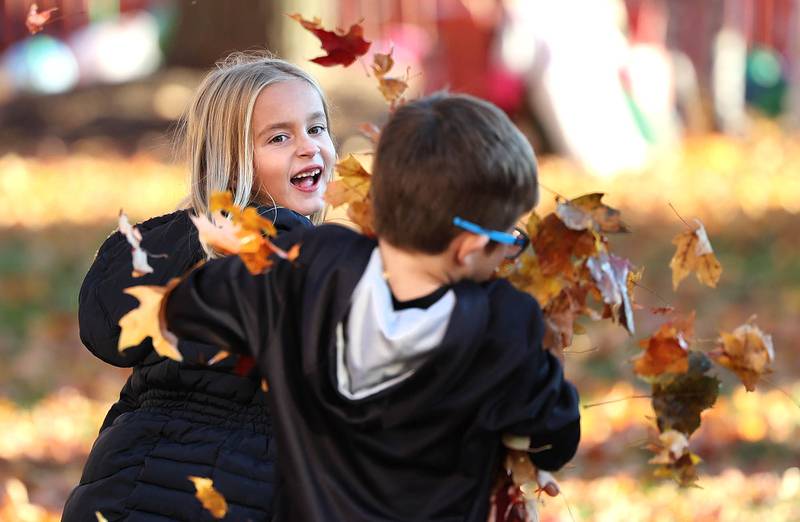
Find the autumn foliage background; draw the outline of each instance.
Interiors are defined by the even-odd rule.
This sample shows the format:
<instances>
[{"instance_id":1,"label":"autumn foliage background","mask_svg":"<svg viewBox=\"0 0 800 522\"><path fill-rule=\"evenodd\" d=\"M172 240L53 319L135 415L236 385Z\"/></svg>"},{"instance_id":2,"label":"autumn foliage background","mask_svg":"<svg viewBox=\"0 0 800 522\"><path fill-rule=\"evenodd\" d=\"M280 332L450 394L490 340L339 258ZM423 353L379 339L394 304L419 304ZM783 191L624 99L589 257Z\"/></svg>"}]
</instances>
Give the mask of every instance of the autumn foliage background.
<instances>
[{"instance_id":1,"label":"autumn foliage background","mask_svg":"<svg viewBox=\"0 0 800 522\"><path fill-rule=\"evenodd\" d=\"M578 386L584 403L581 448L574 463L558 475L564 496L545 500L541 513L543 520L800 520L800 309L800 141L789 104L776 115L751 100L742 131L723 133L719 122L708 117L711 101L701 97L700 124L688 117L679 138L653 145L653 159L640 168L599 174L551 142L523 99L514 116L540 153L540 177L543 187L539 215L553 211L555 194L571 197L604 191L604 202L620 210L631 232L609 238L614 252L645 268L640 288L635 289L637 333L631 337L619 325L587 322L564 356L568 375ZM191 59L185 55L193 34L215 7L175 1L177 35L161 66L146 75L113 85L97 82L50 94L0 90L0 352L0 520L57 520L66 495L75 484L103 417L129 373L97 361L79 342L77 322L77 291L97 247L116 226L119 209L124 208L133 222L171 211L185 194L185 169L171 160L170 128L204 71L185 65L207 66L226 49L268 44L318 77L334 105L333 123L341 157L369 149L369 140L358 132L361 122L381 123L388 108L367 65L327 69L306 61L319 55L318 42L282 13L299 12L345 26L363 16L366 35L376 52L387 52L395 42L398 75L411 66L409 95L415 96L434 88L444 75L454 91L464 79L450 69L481 70L480 55L468 63L454 51L452 20L430 19L406 7L404 23L428 30L429 50L415 53L400 31L389 26L392 17L351 2L264 2L247 11L228 13L221 23L239 24L250 42L220 40ZM635 377L630 359L642 352L637 342L653 333L665 319L648 308L666 306L696 313L696 348L711 350L720 331L730 331L756 313L759 327L772 334L776 355L775 371L751 393L730 373L715 371L722 382L718 404L702 414L702 424L691 440L691 450L702 458L698 489L680 489L672 482L653 478L647 446L656 433L649 399L633 398L651 393L649 386ZM669 263L675 249L670 240L686 228L669 204L685 219L701 218L724 271L715 290L701 285L692 275L673 292ZM491 20L471 2L451 2L463 7L476 40ZM60 38L89 21L67 11L65 20L41 32L48 38ZM619 2L638 17L657 2ZM125 17L149 7L148 2L120 3ZM15 11L4 2L3 23L9 27ZM7 31L2 40L6 54L23 35L12 41ZM346 214L338 209L329 219L346 222ZM751 47L767 37L751 35ZM260 30L246 21L259 18ZM470 93L482 87L463 84ZM54 1L42 7L64 6ZM770 42L780 52L780 40Z\"/></svg>"}]
</instances>

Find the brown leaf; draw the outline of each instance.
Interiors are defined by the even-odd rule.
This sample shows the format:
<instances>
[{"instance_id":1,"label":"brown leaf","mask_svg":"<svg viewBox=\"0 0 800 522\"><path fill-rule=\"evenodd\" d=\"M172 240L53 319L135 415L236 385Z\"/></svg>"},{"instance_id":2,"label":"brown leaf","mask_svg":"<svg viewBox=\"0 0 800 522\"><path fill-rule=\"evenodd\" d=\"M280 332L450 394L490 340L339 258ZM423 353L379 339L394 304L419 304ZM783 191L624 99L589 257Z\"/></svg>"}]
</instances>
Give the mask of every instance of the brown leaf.
<instances>
[{"instance_id":1,"label":"brown leaf","mask_svg":"<svg viewBox=\"0 0 800 522\"><path fill-rule=\"evenodd\" d=\"M213 486L213 481L208 478L189 476L188 478L194 485L196 489L196 497L201 503L204 509L210 512L213 517L217 519L221 519L225 517L228 510L228 506L225 499Z\"/></svg>"},{"instance_id":2,"label":"brown leaf","mask_svg":"<svg viewBox=\"0 0 800 522\"><path fill-rule=\"evenodd\" d=\"M656 416L657 425L660 431L677 430L689 437L701 424L701 412L713 406L719 393L719 379L706 373L711 369L711 363L709 359L704 353L691 350L688 363L689 367L686 373L676 375L672 374L666 374L653 381L652 389L652 403Z\"/></svg>"},{"instance_id":3,"label":"brown leaf","mask_svg":"<svg viewBox=\"0 0 800 522\"><path fill-rule=\"evenodd\" d=\"M559 295L566 285L566 282L561 278L557 276L546 276L542 273L537 256L530 251L525 251L516 264L511 265L511 272L505 277L518 289L526 292L534 296L542 308L548 306L551 301Z\"/></svg>"},{"instance_id":4,"label":"brown leaf","mask_svg":"<svg viewBox=\"0 0 800 522\"><path fill-rule=\"evenodd\" d=\"M293 14L288 16L297 21L320 40L322 48L329 54L310 60L320 65L327 67L338 65L347 66L351 64L359 57L367 53L371 43L363 39L363 27L358 23L352 25L346 33L339 29L332 31L325 30L321 25L321 21L317 18L310 20L305 20L300 14Z\"/></svg>"},{"instance_id":5,"label":"brown leaf","mask_svg":"<svg viewBox=\"0 0 800 522\"><path fill-rule=\"evenodd\" d=\"M689 317L664 324L649 338L640 341L640 345L646 350L643 354L634 359L634 373L644 377L656 377L664 373L685 373L688 369L689 341L693 336L694 311Z\"/></svg>"},{"instance_id":6,"label":"brown leaf","mask_svg":"<svg viewBox=\"0 0 800 522\"><path fill-rule=\"evenodd\" d=\"M348 216L361 230L362 234L371 237L375 236L373 221L371 200L367 199L366 201L355 201L350 204L347 212Z\"/></svg>"},{"instance_id":7,"label":"brown leaf","mask_svg":"<svg viewBox=\"0 0 800 522\"><path fill-rule=\"evenodd\" d=\"M698 281L710 287L716 287L722 271L721 265L714 254L703 224L695 218L696 229L683 232L675 236L672 241L677 247L676 251L670 263L673 277L673 287L676 291L680 283L690 272L695 271Z\"/></svg>"},{"instance_id":8,"label":"brown leaf","mask_svg":"<svg viewBox=\"0 0 800 522\"><path fill-rule=\"evenodd\" d=\"M718 346L709 354L717 362L737 374L748 391L753 391L760 377L773 371L770 366L774 359L774 350L771 336L765 333L754 324L755 317L751 317L748 322L738 327L731 333L721 332Z\"/></svg>"},{"instance_id":9,"label":"brown leaf","mask_svg":"<svg viewBox=\"0 0 800 522\"><path fill-rule=\"evenodd\" d=\"M123 316L118 323L121 329L118 346L120 352L131 347L140 345L148 336L152 339L153 348L160 355L178 361L182 361L182 356L177 349L177 338L166 329L163 319L163 299L179 282L180 278L173 278L164 286L149 286L145 285L126 288L124 292L136 298L139 302L138 306Z\"/></svg>"},{"instance_id":10,"label":"brown leaf","mask_svg":"<svg viewBox=\"0 0 800 522\"><path fill-rule=\"evenodd\" d=\"M28 14L26 18L25 25L30 34L35 34L43 30L43 26L50 20L52 13L58 9L57 7L52 8L39 12L37 3L31 3Z\"/></svg>"},{"instance_id":11,"label":"brown leaf","mask_svg":"<svg viewBox=\"0 0 800 522\"><path fill-rule=\"evenodd\" d=\"M355 202L362 202L367 199L369 191L370 181L370 175L353 155L349 154L346 158L337 163L335 169L340 179L330 183L326 191L325 198L328 203L335 207L345 204L349 204Z\"/></svg>"},{"instance_id":12,"label":"brown leaf","mask_svg":"<svg viewBox=\"0 0 800 522\"><path fill-rule=\"evenodd\" d=\"M574 279L576 265L590 256L596 254L597 246L594 234L590 230L575 231L568 228L555 214L551 213L538 224L536 237L532 240L532 244L538 258L542 273L546 276L560 275L569 279Z\"/></svg>"},{"instance_id":13,"label":"brown leaf","mask_svg":"<svg viewBox=\"0 0 800 522\"><path fill-rule=\"evenodd\" d=\"M545 331L543 342L544 348L558 352L571 345L574 332L574 326L577 316L585 310L586 290L581 288L567 287L543 310L544 314Z\"/></svg>"},{"instance_id":14,"label":"brown leaf","mask_svg":"<svg viewBox=\"0 0 800 522\"><path fill-rule=\"evenodd\" d=\"M629 232L621 220L621 215L619 211L602 203L603 193L591 193L568 201L559 203L555 212L568 228L578 231L591 229L607 233Z\"/></svg>"}]
</instances>

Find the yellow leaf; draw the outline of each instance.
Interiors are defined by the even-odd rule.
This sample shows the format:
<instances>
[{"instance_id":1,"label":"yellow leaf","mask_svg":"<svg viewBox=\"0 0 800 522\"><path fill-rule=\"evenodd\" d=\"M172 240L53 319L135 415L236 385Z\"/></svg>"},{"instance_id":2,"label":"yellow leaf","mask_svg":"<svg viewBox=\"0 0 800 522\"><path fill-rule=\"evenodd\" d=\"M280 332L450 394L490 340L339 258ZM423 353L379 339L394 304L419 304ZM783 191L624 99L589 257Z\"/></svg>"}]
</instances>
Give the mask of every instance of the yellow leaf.
<instances>
[{"instance_id":1,"label":"yellow leaf","mask_svg":"<svg viewBox=\"0 0 800 522\"><path fill-rule=\"evenodd\" d=\"M230 352L223 350L221 350L211 358L207 363L209 366L221 361L225 359L230 356Z\"/></svg>"},{"instance_id":2,"label":"yellow leaf","mask_svg":"<svg viewBox=\"0 0 800 522\"><path fill-rule=\"evenodd\" d=\"M240 227L224 217L219 210L215 210L212 215L212 221L205 216L189 216L198 231L199 240L204 244L226 254L233 254L238 253L241 249L241 242L238 234Z\"/></svg>"},{"instance_id":3,"label":"yellow leaf","mask_svg":"<svg viewBox=\"0 0 800 522\"><path fill-rule=\"evenodd\" d=\"M670 263L673 277L673 288L677 290L678 285L690 272L695 271L697 277L700 282L712 288L716 286L722 271L721 265L713 253L711 245L703 225L699 220L695 219L696 226L693 230L683 232L675 236L672 242L678 247Z\"/></svg>"},{"instance_id":4,"label":"yellow leaf","mask_svg":"<svg viewBox=\"0 0 800 522\"><path fill-rule=\"evenodd\" d=\"M95 511L95 515L97 520L97 522L108 522L108 520L104 517L100 511Z\"/></svg>"},{"instance_id":5,"label":"yellow leaf","mask_svg":"<svg viewBox=\"0 0 800 522\"><path fill-rule=\"evenodd\" d=\"M226 500L213 486L213 481L208 478L189 476L188 479L192 481L196 489L196 497L202 504L205 509L209 511L214 518L221 519L225 517L227 513L228 507Z\"/></svg>"},{"instance_id":6,"label":"yellow leaf","mask_svg":"<svg viewBox=\"0 0 800 522\"><path fill-rule=\"evenodd\" d=\"M120 353L128 348L138 345L148 337L152 339L154 350L160 355L178 361L182 361L182 356L177 349L177 338L165 328L163 320L163 297L177 285L179 278L173 278L166 286L136 286L125 289L124 292L136 298L140 305L123 316L118 323L121 329L118 345Z\"/></svg>"}]
</instances>

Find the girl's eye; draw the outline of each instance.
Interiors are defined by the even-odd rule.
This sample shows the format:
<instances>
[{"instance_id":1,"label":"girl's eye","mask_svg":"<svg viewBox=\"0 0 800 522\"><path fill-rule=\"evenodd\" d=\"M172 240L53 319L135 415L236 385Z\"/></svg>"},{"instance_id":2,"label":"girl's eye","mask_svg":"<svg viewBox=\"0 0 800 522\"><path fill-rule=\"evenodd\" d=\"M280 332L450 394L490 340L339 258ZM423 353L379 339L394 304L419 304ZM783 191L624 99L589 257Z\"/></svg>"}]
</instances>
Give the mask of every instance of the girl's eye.
<instances>
[{"instance_id":1,"label":"girl's eye","mask_svg":"<svg viewBox=\"0 0 800 522\"><path fill-rule=\"evenodd\" d=\"M275 136L269 140L269 143L281 143L287 140L288 138L289 137L283 134L280 134Z\"/></svg>"},{"instance_id":2,"label":"girl's eye","mask_svg":"<svg viewBox=\"0 0 800 522\"><path fill-rule=\"evenodd\" d=\"M321 134L326 130L325 126L321 125L315 125L310 128L308 132L313 135Z\"/></svg>"}]
</instances>

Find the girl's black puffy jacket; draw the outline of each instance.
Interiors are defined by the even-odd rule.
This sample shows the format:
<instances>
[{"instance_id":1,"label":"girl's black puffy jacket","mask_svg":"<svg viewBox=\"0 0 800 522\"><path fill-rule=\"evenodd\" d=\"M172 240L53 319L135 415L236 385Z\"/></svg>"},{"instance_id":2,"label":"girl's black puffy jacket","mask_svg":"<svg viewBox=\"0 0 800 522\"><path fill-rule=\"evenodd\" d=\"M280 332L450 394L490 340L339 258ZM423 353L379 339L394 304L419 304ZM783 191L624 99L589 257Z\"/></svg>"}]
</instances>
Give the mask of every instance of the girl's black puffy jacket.
<instances>
[{"instance_id":1,"label":"girl's black puffy jacket","mask_svg":"<svg viewBox=\"0 0 800 522\"><path fill-rule=\"evenodd\" d=\"M275 455L270 418L259 375L234 370L238 359L230 357L210 366L169 360L155 354L149 339L138 346L120 353L117 348L120 331L118 320L137 305L136 299L122 292L126 287L138 285L162 285L181 275L205 257L187 210L147 220L138 227L143 236L142 247L152 254L167 254L148 260L155 272L138 278L132 277L131 247L119 232L112 234L101 247L81 287L79 298L80 338L93 354L112 365L134 368L117 401L110 409L88 458L79 484L64 505L63 522L96 520L96 510L109 520L187 521L214 520L195 497L195 488L188 476L209 477L228 502L228 520L270 520L275 486ZM312 227L306 218L286 208L259 210L264 216L274 221L279 233L299 227ZM179 341L186 361L207 361L219 351L218 347Z\"/></svg>"}]
</instances>

